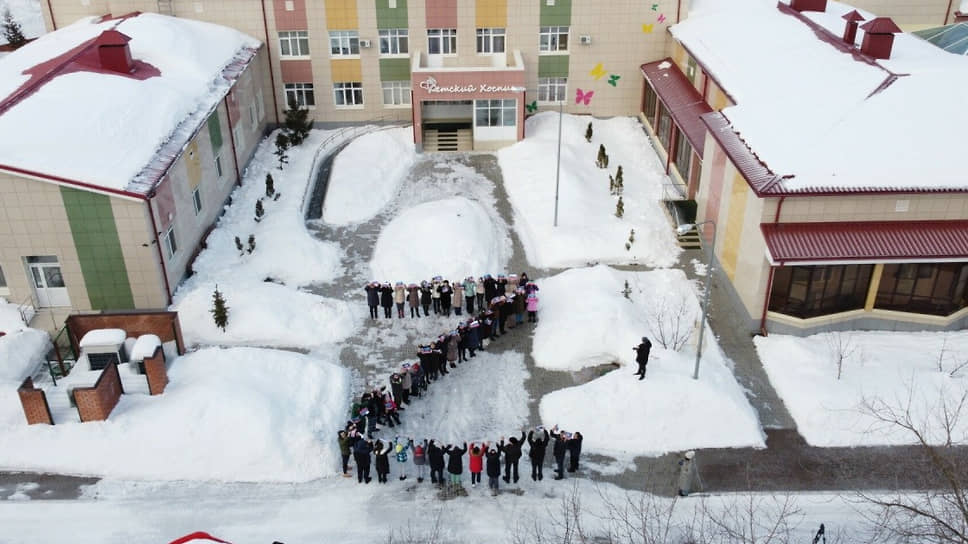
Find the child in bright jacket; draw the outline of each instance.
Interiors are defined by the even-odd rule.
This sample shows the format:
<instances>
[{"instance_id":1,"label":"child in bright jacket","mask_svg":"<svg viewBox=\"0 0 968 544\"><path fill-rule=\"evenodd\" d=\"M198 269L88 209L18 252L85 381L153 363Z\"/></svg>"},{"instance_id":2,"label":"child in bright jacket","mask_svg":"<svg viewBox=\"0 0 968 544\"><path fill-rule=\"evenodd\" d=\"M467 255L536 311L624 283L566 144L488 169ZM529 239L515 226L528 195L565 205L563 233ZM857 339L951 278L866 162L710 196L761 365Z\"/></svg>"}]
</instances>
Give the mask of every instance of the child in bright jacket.
<instances>
[{"instance_id":1,"label":"child in bright jacket","mask_svg":"<svg viewBox=\"0 0 968 544\"><path fill-rule=\"evenodd\" d=\"M408 460L407 450L411 448L411 442L403 443L400 442L399 435L394 440L394 451L396 455L396 460L398 463L400 473L399 480L406 480L407 476L406 471L406 463Z\"/></svg>"},{"instance_id":2,"label":"child in bright jacket","mask_svg":"<svg viewBox=\"0 0 968 544\"><path fill-rule=\"evenodd\" d=\"M427 446L428 444L426 439L421 443L414 444L412 437L408 443L413 452L413 462L416 468L417 476L417 482L422 483L425 476L427 460Z\"/></svg>"},{"instance_id":3,"label":"child in bright jacket","mask_svg":"<svg viewBox=\"0 0 968 544\"><path fill-rule=\"evenodd\" d=\"M538 308L538 303L539 301L536 293L532 292L527 295L527 300L528 322L536 323L536 315Z\"/></svg>"}]
</instances>

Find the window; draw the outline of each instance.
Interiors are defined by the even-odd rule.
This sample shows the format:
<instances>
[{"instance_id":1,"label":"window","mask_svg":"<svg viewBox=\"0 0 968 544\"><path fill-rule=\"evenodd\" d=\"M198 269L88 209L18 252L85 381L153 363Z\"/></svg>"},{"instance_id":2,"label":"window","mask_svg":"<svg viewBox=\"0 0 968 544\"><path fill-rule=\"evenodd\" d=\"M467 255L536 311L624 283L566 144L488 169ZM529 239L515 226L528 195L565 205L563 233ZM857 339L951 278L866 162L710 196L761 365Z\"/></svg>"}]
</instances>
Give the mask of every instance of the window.
<instances>
[{"instance_id":1,"label":"window","mask_svg":"<svg viewBox=\"0 0 968 544\"><path fill-rule=\"evenodd\" d=\"M335 106L352 106L363 105L363 95L361 82L337 82L333 83L334 93Z\"/></svg>"},{"instance_id":2,"label":"window","mask_svg":"<svg viewBox=\"0 0 968 544\"><path fill-rule=\"evenodd\" d=\"M478 127L516 126L516 100L512 99L504 100L476 100L476 123Z\"/></svg>"},{"instance_id":3,"label":"window","mask_svg":"<svg viewBox=\"0 0 968 544\"><path fill-rule=\"evenodd\" d=\"M249 111L250 123L253 128L257 126L258 122L257 117L256 104L252 103L249 107Z\"/></svg>"},{"instance_id":4,"label":"window","mask_svg":"<svg viewBox=\"0 0 968 544\"><path fill-rule=\"evenodd\" d=\"M878 308L935 315L948 315L968 305L966 297L966 282L968 282L968 266L964 263L902 263L900 264L885 264L874 305Z\"/></svg>"},{"instance_id":5,"label":"window","mask_svg":"<svg viewBox=\"0 0 968 544\"><path fill-rule=\"evenodd\" d=\"M672 123L670 114L665 108L660 105L658 107L658 119L657 136L661 144L667 153L671 153L671 147Z\"/></svg>"},{"instance_id":6,"label":"window","mask_svg":"<svg viewBox=\"0 0 968 544\"><path fill-rule=\"evenodd\" d=\"M537 100L540 102L558 102L566 100L567 78L561 77L553 78L538 78L538 96Z\"/></svg>"},{"instance_id":7,"label":"window","mask_svg":"<svg viewBox=\"0 0 968 544\"><path fill-rule=\"evenodd\" d=\"M222 178L223 174L223 171L220 157L216 156L218 157L215 157L215 170L218 178Z\"/></svg>"},{"instance_id":8,"label":"window","mask_svg":"<svg viewBox=\"0 0 968 544\"><path fill-rule=\"evenodd\" d=\"M477 53L503 53L505 50L505 28L477 28Z\"/></svg>"},{"instance_id":9,"label":"window","mask_svg":"<svg viewBox=\"0 0 968 544\"><path fill-rule=\"evenodd\" d=\"M161 242L166 254L166 258L171 259L177 251L177 244L173 223L163 235Z\"/></svg>"},{"instance_id":10,"label":"window","mask_svg":"<svg viewBox=\"0 0 968 544\"><path fill-rule=\"evenodd\" d=\"M238 149L245 149L245 134L241 122L233 128L233 134L235 146Z\"/></svg>"},{"instance_id":11,"label":"window","mask_svg":"<svg viewBox=\"0 0 968 544\"><path fill-rule=\"evenodd\" d=\"M569 26L549 26L540 28L539 43L539 51L551 53L554 52L567 52L568 48L568 44Z\"/></svg>"},{"instance_id":12,"label":"window","mask_svg":"<svg viewBox=\"0 0 968 544\"><path fill-rule=\"evenodd\" d=\"M383 30L379 30L380 50L380 55L405 55L409 53L408 38L408 29L387 29Z\"/></svg>"},{"instance_id":13,"label":"window","mask_svg":"<svg viewBox=\"0 0 968 544\"><path fill-rule=\"evenodd\" d=\"M654 89L648 83L644 89L643 109L642 111L649 123L654 129L656 108L657 104L657 96Z\"/></svg>"},{"instance_id":14,"label":"window","mask_svg":"<svg viewBox=\"0 0 968 544\"><path fill-rule=\"evenodd\" d=\"M3 272L2 268L0 268L0 288L6 288L7 284Z\"/></svg>"},{"instance_id":15,"label":"window","mask_svg":"<svg viewBox=\"0 0 968 544\"><path fill-rule=\"evenodd\" d=\"M330 47L332 56L340 56L359 55L359 39L357 31L330 31Z\"/></svg>"},{"instance_id":16,"label":"window","mask_svg":"<svg viewBox=\"0 0 968 544\"><path fill-rule=\"evenodd\" d=\"M196 187L196 188L193 192L193 201L195 213L197 215L201 213L202 207L202 202L200 192L200 187Z\"/></svg>"},{"instance_id":17,"label":"window","mask_svg":"<svg viewBox=\"0 0 968 544\"><path fill-rule=\"evenodd\" d=\"M692 147L681 130L677 127L676 134L676 150L674 160L677 169L680 175L684 180L688 179L690 162L692 153Z\"/></svg>"},{"instance_id":18,"label":"window","mask_svg":"<svg viewBox=\"0 0 968 544\"><path fill-rule=\"evenodd\" d=\"M384 106L401 105L411 105L410 81L382 81L383 99Z\"/></svg>"},{"instance_id":19,"label":"window","mask_svg":"<svg viewBox=\"0 0 968 544\"><path fill-rule=\"evenodd\" d=\"M309 56L310 52L309 47L308 31L283 31L278 33L279 35L280 57L300 57Z\"/></svg>"},{"instance_id":20,"label":"window","mask_svg":"<svg viewBox=\"0 0 968 544\"><path fill-rule=\"evenodd\" d=\"M314 88L312 83L285 83L286 104L289 105L294 103L298 106L303 107L315 107Z\"/></svg>"},{"instance_id":21,"label":"window","mask_svg":"<svg viewBox=\"0 0 968 544\"><path fill-rule=\"evenodd\" d=\"M858 265L800 266L779 267L775 269L773 287L770 296L769 310L802 318L806 318L864 308L865 301L874 265Z\"/></svg>"},{"instance_id":22,"label":"window","mask_svg":"<svg viewBox=\"0 0 968 544\"><path fill-rule=\"evenodd\" d=\"M428 54L456 54L457 50L457 29L427 29L428 41Z\"/></svg>"}]
</instances>

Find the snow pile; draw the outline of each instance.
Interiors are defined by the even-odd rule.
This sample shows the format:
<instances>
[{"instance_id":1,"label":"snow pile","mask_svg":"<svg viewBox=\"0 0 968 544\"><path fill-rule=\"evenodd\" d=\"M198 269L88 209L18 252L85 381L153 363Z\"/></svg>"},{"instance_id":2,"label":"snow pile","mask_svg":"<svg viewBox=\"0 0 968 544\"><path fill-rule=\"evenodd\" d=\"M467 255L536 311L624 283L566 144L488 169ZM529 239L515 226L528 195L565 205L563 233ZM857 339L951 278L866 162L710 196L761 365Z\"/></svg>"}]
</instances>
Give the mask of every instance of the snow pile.
<instances>
[{"instance_id":1,"label":"snow pile","mask_svg":"<svg viewBox=\"0 0 968 544\"><path fill-rule=\"evenodd\" d=\"M0 0L0 17L8 10L9 10L13 18L20 26L22 32L26 38L35 38L45 33L45 26L39 0ZM4 35L0 32L0 46L8 43Z\"/></svg>"},{"instance_id":2,"label":"snow pile","mask_svg":"<svg viewBox=\"0 0 968 544\"><path fill-rule=\"evenodd\" d=\"M376 244L370 265L372 277L378 281L400 281L410 283L440 275L451 281L473 275L503 271L512 251L508 235L502 222L495 222L481 203L462 197L455 197L418 204L407 209L394 218L381 232Z\"/></svg>"},{"instance_id":3,"label":"snow pile","mask_svg":"<svg viewBox=\"0 0 968 544\"><path fill-rule=\"evenodd\" d=\"M0 332L5 332L7 333L19 330L27 326L23 319L18 305L7 302L4 298L0 297Z\"/></svg>"},{"instance_id":4,"label":"snow pile","mask_svg":"<svg viewBox=\"0 0 968 544\"><path fill-rule=\"evenodd\" d=\"M51 346L50 336L44 331L28 328L23 328L0 337L0 389L16 388L24 379L33 375L43 363Z\"/></svg>"},{"instance_id":5,"label":"snow pile","mask_svg":"<svg viewBox=\"0 0 968 544\"><path fill-rule=\"evenodd\" d=\"M174 360L169 370L170 384L162 396L124 395L107 421L92 423L59 423L54 426L26 426L18 401L13 411L7 409L8 401L0 405L0 467L138 479L175 480L184 479L238 481L307 481L339 472L339 450L333 437L344 421L349 393L349 372L332 363L293 353L249 348L219 349L209 347ZM0 398L17 395L15 391L0 388Z\"/></svg>"},{"instance_id":6,"label":"snow pile","mask_svg":"<svg viewBox=\"0 0 968 544\"><path fill-rule=\"evenodd\" d=\"M340 152L334 161L324 204L323 220L331 224L342 225L366 221L375 216L395 195L401 182L416 158L413 141L412 128L393 128L367 134L356 139Z\"/></svg>"},{"instance_id":7,"label":"snow pile","mask_svg":"<svg viewBox=\"0 0 968 544\"><path fill-rule=\"evenodd\" d=\"M556 276L539 280L539 321L534 340L534 355L537 366L570 371L608 362L618 362L621 367L584 385L555 391L543 397L539 408L544 426L559 425L562 429L583 432L585 449L622 458L638 455L659 455L667 452L703 447L765 446L758 421L711 335L707 335L699 380L693 380L694 340L680 352L663 348L658 340L661 334L671 337L680 308L683 316L680 326L692 332L699 307L690 284L680 270L625 273L601 266L570 270ZM645 334L653 343L645 381L640 381L633 375L636 369L634 348ZM628 281L631 301L623 297L624 281ZM576 316L576 304L582 305Z\"/></svg>"},{"instance_id":8,"label":"snow pile","mask_svg":"<svg viewBox=\"0 0 968 544\"><path fill-rule=\"evenodd\" d=\"M558 131L558 114L546 112L528 118L526 126L526 139L497 152L505 184L514 211L515 227L523 244L530 264L543 268L582 265L590 261L617 263L635 262L652 266L672 266L680 251L661 207L662 185L667 182L663 169L638 121L632 118L594 119L582 116L564 115L563 119L558 217L558 226L554 228L556 154ZM609 193L609 174L614 176L620 164L623 168L624 190L624 217L615 217L617 198ZM609 158L609 169L599 169L595 164L600 143L604 144ZM590 119L593 124L594 136L591 143L585 142L584 133ZM636 241L627 251L625 245L633 228Z\"/></svg>"},{"instance_id":9,"label":"snow pile","mask_svg":"<svg viewBox=\"0 0 968 544\"><path fill-rule=\"evenodd\" d=\"M913 435L896 427L879 423L864 406L865 402L885 403L901 413L909 406L911 420L918 426L927 428L930 441L938 443L944 440L940 433L943 403L953 407L968 392L968 366L959 367L968 360L968 332L940 333L859 332L822 333L804 338L780 335L754 338L757 350L771 381L795 420L800 433L810 444L818 446L859 446L908 444L916 442ZM968 443L968 418L960 417L951 437L956 443ZM839 354L844 354L840 380L837 379Z\"/></svg>"}]
</instances>

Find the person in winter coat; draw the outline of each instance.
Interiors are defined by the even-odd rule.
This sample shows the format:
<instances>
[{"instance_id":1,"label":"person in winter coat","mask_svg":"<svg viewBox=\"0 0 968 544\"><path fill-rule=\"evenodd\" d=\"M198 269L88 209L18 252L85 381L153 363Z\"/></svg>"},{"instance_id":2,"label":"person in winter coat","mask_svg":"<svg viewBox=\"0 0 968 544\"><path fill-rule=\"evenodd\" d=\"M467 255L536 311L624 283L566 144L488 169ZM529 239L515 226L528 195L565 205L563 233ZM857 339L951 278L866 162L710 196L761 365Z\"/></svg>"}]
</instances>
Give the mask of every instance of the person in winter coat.
<instances>
[{"instance_id":1,"label":"person in winter coat","mask_svg":"<svg viewBox=\"0 0 968 544\"><path fill-rule=\"evenodd\" d=\"M441 375L445 375L449 373L447 366L447 363L445 351L447 348L446 343L447 341L445 336L441 335L437 339L431 346L433 351L432 351L436 365Z\"/></svg>"},{"instance_id":2,"label":"person in winter coat","mask_svg":"<svg viewBox=\"0 0 968 544\"><path fill-rule=\"evenodd\" d=\"M443 315L449 317L451 309L451 305L453 294L453 290L450 285L448 280L443 280L443 281L437 290L439 295L440 305L440 310Z\"/></svg>"},{"instance_id":3,"label":"person in winter coat","mask_svg":"<svg viewBox=\"0 0 968 544\"><path fill-rule=\"evenodd\" d=\"M583 437L580 432L575 432L566 444L566 446L569 452L569 463L568 472L574 472L578 470L579 466L579 458L581 453L581 449Z\"/></svg>"},{"instance_id":4,"label":"person in winter coat","mask_svg":"<svg viewBox=\"0 0 968 544\"><path fill-rule=\"evenodd\" d=\"M516 326L515 311L515 302L516 296L513 292L505 297L504 312L505 316L506 326L508 329L512 329Z\"/></svg>"},{"instance_id":5,"label":"person in winter coat","mask_svg":"<svg viewBox=\"0 0 968 544\"><path fill-rule=\"evenodd\" d=\"M542 426L528 432L527 440L530 447L529 455L532 470L531 475L533 481L543 480L543 465L547 446L550 439L547 431ZM538 430L538 437L534 438L535 430Z\"/></svg>"},{"instance_id":6,"label":"person in winter coat","mask_svg":"<svg viewBox=\"0 0 968 544\"><path fill-rule=\"evenodd\" d=\"M469 276L463 281L463 288L466 306L466 308L468 315L473 315L474 311L474 303L477 292L476 290L477 286L474 280L474 278Z\"/></svg>"},{"instance_id":7,"label":"person in winter coat","mask_svg":"<svg viewBox=\"0 0 968 544\"><path fill-rule=\"evenodd\" d=\"M404 402L403 397L403 376L399 373L394 373L390 375L389 379L391 390L393 397L398 404L398 406Z\"/></svg>"},{"instance_id":8,"label":"person in winter coat","mask_svg":"<svg viewBox=\"0 0 968 544\"><path fill-rule=\"evenodd\" d=\"M518 276L515 274L509 274L507 282L505 285L505 290L503 294L507 296L511 295L518 287Z\"/></svg>"},{"instance_id":9,"label":"person in winter coat","mask_svg":"<svg viewBox=\"0 0 968 544\"><path fill-rule=\"evenodd\" d=\"M485 299L486 295L485 288L485 281L484 277L479 277L476 283L476 287L475 289L477 305L480 311L485 311ZM488 297L487 300L491 300Z\"/></svg>"},{"instance_id":10,"label":"person in winter coat","mask_svg":"<svg viewBox=\"0 0 968 544\"><path fill-rule=\"evenodd\" d=\"M412 442L408 440L405 444L400 442L399 436L394 438L393 446L400 473L399 480L403 481L407 479L406 464L408 460L407 451L411 446Z\"/></svg>"},{"instance_id":11,"label":"person in winter coat","mask_svg":"<svg viewBox=\"0 0 968 544\"><path fill-rule=\"evenodd\" d=\"M398 412L398 408L396 403L390 394L386 394L384 397L385 416L388 426L392 428L401 423Z\"/></svg>"},{"instance_id":12,"label":"person in winter coat","mask_svg":"<svg viewBox=\"0 0 968 544\"><path fill-rule=\"evenodd\" d=\"M397 310L398 318L404 318L404 305L407 297L407 293L405 285L403 282L397 282L394 287L394 301Z\"/></svg>"},{"instance_id":13,"label":"person in winter coat","mask_svg":"<svg viewBox=\"0 0 968 544\"><path fill-rule=\"evenodd\" d=\"M524 288L530 280L526 272L523 272L519 275L517 287L522 288Z\"/></svg>"},{"instance_id":14,"label":"person in winter coat","mask_svg":"<svg viewBox=\"0 0 968 544\"><path fill-rule=\"evenodd\" d=\"M472 483L472 487L476 487L477 483L481 482L481 474L483 470L483 462L486 445L478 445L474 443L471 443L469 457L469 468L471 475Z\"/></svg>"},{"instance_id":15,"label":"person in winter coat","mask_svg":"<svg viewBox=\"0 0 968 544\"><path fill-rule=\"evenodd\" d=\"M519 479L518 470L519 461L522 454L522 446L526 438L523 430L520 439L516 437L510 437L506 445L503 436L497 448L504 453L505 459L505 468L504 479L505 483L510 483L513 475L513 482L517 483Z\"/></svg>"},{"instance_id":16,"label":"person in winter coat","mask_svg":"<svg viewBox=\"0 0 968 544\"><path fill-rule=\"evenodd\" d=\"M440 293L439 289L443 283L440 276L436 276L432 279L431 288L431 292L433 305L433 309L435 314L439 314L441 310Z\"/></svg>"},{"instance_id":17,"label":"person in winter coat","mask_svg":"<svg viewBox=\"0 0 968 544\"><path fill-rule=\"evenodd\" d=\"M427 447L427 456L430 468L431 478L432 483L442 485L445 483L443 474L443 470L445 465L444 458L444 450L439 446L435 440L430 440Z\"/></svg>"},{"instance_id":18,"label":"person in winter coat","mask_svg":"<svg viewBox=\"0 0 968 544\"><path fill-rule=\"evenodd\" d=\"M420 317L420 299L419 286L412 283L407 286L407 299L410 311L411 318Z\"/></svg>"},{"instance_id":19,"label":"person in winter coat","mask_svg":"<svg viewBox=\"0 0 968 544\"><path fill-rule=\"evenodd\" d=\"M378 282L372 282L364 288L367 295L367 302L370 312L370 319L377 319L378 315L378 308L380 300L380 287Z\"/></svg>"},{"instance_id":20,"label":"person in winter coat","mask_svg":"<svg viewBox=\"0 0 968 544\"><path fill-rule=\"evenodd\" d=\"M540 290L538 286L532 281L528 281L525 285L525 290L527 294L530 294L535 293Z\"/></svg>"},{"instance_id":21,"label":"person in winter coat","mask_svg":"<svg viewBox=\"0 0 968 544\"><path fill-rule=\"evenodd\" d=\"M475 357L475 350L480 349L480 322L472 317L467 326L467 335L465 339L465 345L469 351L469 357Z\"/></svg>"},{"instance_id":22,"label":"person in winter coat","mask_svg":"<svg viewBox=\"0 0 968 544\"><path fill-rule=\"evenodd\" d=\"M389 471L389 461L388 456L392 449L392 444L390 443L385 444L381 441L378 440L374 447L374 461L379 483L387 483L387 478Z\"/></svg>"},{"instance_id":23,"label":"person in winter coat","mask_svg":"<svg viewBox=\"0 0 968 544\"><path fill-rule=\"evenodd\" d=\"M434 363L434 359L432 349L429 345L420 345L418 348L417 355L421 366L424 370L424 372L428 381L435 381L438 377L438 371Z\"/></svg>"},{"instance_id":24,"label":"person in winter coat","mask_svg":"<svg viewBox=\"0 0 968 544\"><path fill-rule=\"evenodd\" d=\"M417 478L417 483L422 483L425 477L427 461L427 451L428 443L426 439L420 443L414 444L413 438L410 438L408 443L413 453L413 462L416 468Z\"/></svg>"},{"instance_id":25,"label":"person in winter coat","mask_svg":"<svg viewBox=\"0 0 968 544\"><path fill-rule=\"evenodd\" d=\"M480 335L481 341L479 349L483 351L485 348L484 340L490 341L494 323L494 312L491 310L487 310L479 320L481 325L480 328Z\"/></svg>"},{"instance_id":26,"label":"person in winter coat","mask_svg":"<svg viewBox=\"0 0 968 544\"><path fill-rule=\"evenodd\" d=\"M468 450L466 441L461 449L455 446L449 445L444 448L444 451L448 456L447 470L450 475L450 483L452 487L457 488L462 487L461 478L463 467L463 456Z\"/></svg>"},{"instance_id":27,"label":"person in winter coat","mask_svg":"<svg viewBox=\"0 0 968 544\"><path fill-rule=\"evenodd\" d=\"M499 486L499 480L501 472L501 453L495 447L490 447L487 451L486 456L486 470L488 477L489 483L488 485L491 491L492 496L497 494ZM484 447L488 447L486 443Z\"/></svg>"},{"instance_id":28,"label":"person in winter coat","mask_svg":"<svg viewBox=\"0 0 968 544\"><path fill-rule=\"evenodd\" d=\"M384 316L388 319L392 317L393 295L393 289L389 282L383 284L380 290L380 297L381 305L384 310Z\"/></svg>"},{"instance_id":29,"label":"person in winter coat","mask_svg":"<svg viewBox=\"0 0 968 544\"><path fill-rule=\"evenodd\" d=\"M502 296L506 293L507 286L509 283L507 276L503 274L498 274L497 285L497 289L494 296Z\"/></svg>"},{"instance_id":30,"label":"person in winter coat","mask_svg":"<svg viewBox=\"0 0 968 544\"><path fill-rule=\"evenodd\" d=\"M461 363L467 359L467 347L466 343L467 337L467 322L460 322L457 329L458 339L457 349L458 353L458 362Z\"/></svg>"},{"instance_id":31,"label":"person in winter coat","mask_svg":"<svg viewBox=\"0 0 968 544\"><path fill-rule=\"evenodd\" d=\"M484 297L487 301L491 301L496 295L497 291L497 283L495 279L488 274L485 275L483 280L484 290Z\"/></svg>"},{"instance_id":32,"label":"person in winter coat","mask_svg":"<svg viewBox=\"0 0 968 544\"><path fill-rule=\"evenodd\" d=\"M338 432L338 443L341 455L343 477L349 477L350 475L348 471L348 462L351 455L351 449L354 439L347 431L343 430Z\"/></svg>"},{"instance_id":33,"label":"person in winter coat","mask_svg":"<svg viewBox=\"0 0 968 544\"><path fill-rule=\"evenodd\" d=\"M506 297L499 295L496 313L498 313L499 319L498 319L500 334L502 335L506 334L506 326L507 320L511 312L511 305L507 301Z\"/></svg>"},{"instance_id":34,"label":"person in winter coat","mask_svg":"<svg viewBox=\"0 0 968 544\"><path fill-rule=\"evenodd\" d=\"M458 359L458 351L459 335L456 331L452 331L447 339L446 348L446 357L451 369L456 367L455 361Z\"/></svg>"},{"instance_id":35,"label":"person in winter coat","mask_svg":"<svg viewBox=\"0 0 968 544\"><path fill-rule=\"evenodd\" d=\"M421 389L425 389L424 373L423 369L419 362L416 362L410 367L411 385L409 396L411 398L420 396Z\"/></svg>"},{"instance_id":36,"label":"person in winter coat","mask_svg":"<svg viewBox=\"0 0 968 544\"><path fill-rule=\"evenodd\" d=\"M516 288L513 307L516 324L520 325L524 323L524 317L527 307L527 302L526 293L523 288Z\"/></svg>"},{"instance_id":37,"label":"person in winter coat","mask_svg":"<svg viewBox=\"0 0 968 544\"><path fill-rule=\"evenodd\" d=\"M640 376L639 381L644 380L646 372L646 368L652 344L648 338L643 336L642 341L637 347L633 348L637 353L636 357L636 361L638 365L638 369L635 375Z\"/></svg>"},{"instance_id":38,"label":"person in winter coat","mask_svg":"<svg viewBox=\"0 0 968 544\"><path fill-rule=\"evenodd\" d=\"M430 286L426 281L422 281L420 289L420 301L424 311L424 317L429 316L429 312L432 299L432 290Z\"/></svg>"},{"instance_id":39,"label":"person in winter coat","mask_svg":"<svg viewBox=\"0 0 968 544\"><path fill-rule=\"evenodd\" d=\"M412 387L412 376L410 372L410 363L404 363L401 368L402 388L403 389L402 396L403 402L405 404L410 404L410 394Z\"/></svg>"},{"instance_id":40,"label":"person in winter coat","mask_svg":"<svg viewBox=\"0 0 968 544\"><path fill-rule=\"evenodd\" d=\"M370 455L373 450L372 441L359 437L353 447L353 451L354 461L357 467L358 483L370 483L370 469L371 459Z\"/></svg>"},{"instance_id":41,"label":"person in winter coat","mask_svg":"<svg viewBox=\"0 0 968 544\"><path fill-rule=\"evenodd\" d=\"M454 312L456 316L461 316L462 303L464 299L464 292L463 285L459 281L455 281L452 285L453 291L453 306Z\"/></svg>"},{"instance_id":42,"label":"person in winter coat","mask_svg":"<svg viewBox=\"0 0 968 544\"><path fill-rule=\"evenodd\" d=\"M555 480L560 480L564 478L564 461L567 448L566 446L567 438L564 433L555 427L551 432L550 435L555 440L553 446L553 454L556 464L556 473Z\"/></svg>"},{"instance_id":43,"label":"person in winter coat","mask_svg":"<svg viewBox=\"0 0 968 544\"><path fill-rule=\"evenodd\" d=\"M538 302L539 300L536 294L533 292L527 295L526 302L528 314L528 322L532 323L536 323L537 319L536 316L538 308Z\"/></svg>"}]
</instances>

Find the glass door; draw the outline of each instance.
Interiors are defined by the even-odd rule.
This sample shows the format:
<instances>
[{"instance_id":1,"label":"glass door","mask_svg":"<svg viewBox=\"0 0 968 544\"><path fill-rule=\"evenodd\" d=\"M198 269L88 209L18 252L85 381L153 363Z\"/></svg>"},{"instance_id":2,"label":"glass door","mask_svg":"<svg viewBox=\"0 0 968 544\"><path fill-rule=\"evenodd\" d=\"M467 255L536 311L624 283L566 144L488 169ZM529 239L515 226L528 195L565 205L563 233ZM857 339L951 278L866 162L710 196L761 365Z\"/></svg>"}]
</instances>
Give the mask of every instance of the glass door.
<instances>
[{"instance_id":1,"label":"glass door","mask_svg":"<svg viewBox=\"0 0 968 544\"><path fill-rule=\"evenodd\" d=\"M56 256L34 256L26 259L35 293L36 293L39 308L50 307L70 307L70 300L58 261Z\"/></svg>"}]
</instances>

